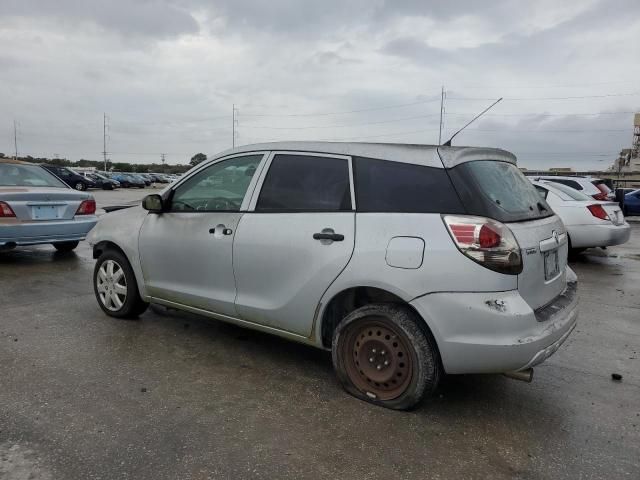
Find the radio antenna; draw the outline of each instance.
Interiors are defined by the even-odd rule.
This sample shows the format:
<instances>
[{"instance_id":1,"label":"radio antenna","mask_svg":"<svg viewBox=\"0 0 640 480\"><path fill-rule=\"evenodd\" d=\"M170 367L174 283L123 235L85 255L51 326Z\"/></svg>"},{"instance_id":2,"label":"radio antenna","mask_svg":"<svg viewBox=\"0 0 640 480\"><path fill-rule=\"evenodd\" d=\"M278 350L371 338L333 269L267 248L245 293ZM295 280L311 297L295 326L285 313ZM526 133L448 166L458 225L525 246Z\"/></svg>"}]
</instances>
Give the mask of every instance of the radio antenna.
<instances>
[{"instance_id":1,"label":"radio antenna","mask_svg":"<svg viewBox=\"0 0 640 480\"><path fill-rule=\"evenodd\" d=\"M492 108L498 103L504 99L501 97L480 113L471 120L460 129L454 133L448 141L441 145L444 146L451 146L451 143L454 137L456 136L466 128L472 123L483 115Z\"/></svg>"}]
</instances>

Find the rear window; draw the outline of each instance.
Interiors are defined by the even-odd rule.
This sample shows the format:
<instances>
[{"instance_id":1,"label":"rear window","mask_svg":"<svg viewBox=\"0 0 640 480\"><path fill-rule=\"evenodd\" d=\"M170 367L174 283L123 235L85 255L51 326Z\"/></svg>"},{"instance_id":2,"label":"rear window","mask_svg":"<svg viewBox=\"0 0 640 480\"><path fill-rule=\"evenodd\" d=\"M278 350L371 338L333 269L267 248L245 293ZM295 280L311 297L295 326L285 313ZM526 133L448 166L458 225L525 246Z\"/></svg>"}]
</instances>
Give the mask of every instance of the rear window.
<instances>
[{"instance_id":1,"label":"rear window","mask_svg":"<svg viewBox=\"0 0 640 480\"><path fill-rule=\"evenodd\" d=\"M37 187L52 187L67 188L67 186L47 171L39 166L33 165L16 164L10 163L0 163L0 186L14 186Z\"/></svg>"},{"instance_id":2,"label":"rear window","mask_svg":"<svg viewBox=\"0 0 640 480\"><path fill-rule=\"evenodd\" d=\"M563 179L550 178L546 178L545 180L564 185L579 191L583 190L582 184L581 186L579 182L573 180Z\"/></svg>"},{"instance_id":3,"label":"rear window","mask_svg":"<svg viewBox=\"0 0 640 480\"><path fill-rule=\"evenodd\" d=\"M461 164L448 171L466 209L469 214L489 217L502 222L513 222L537 219L553 215L552 210L533 185L516 166L508 162L485 160L479 160Z\"/></svg>"},{"instance_id":4,"label":"rear window","mask_svg":"<svg viewBox=\"0 0 640 480\"><path fill-rule=\"evenodd\" d=\"M563 193L567 198L562 198L565 200L581 200L579 201L588 200L593 200L593 198L585 194L563 184L554 182L550 187L559 191Z\"/></svg>"},{"instance_id":5,"label":"rear window","mask_svg":"<svg viewBox=\"0 0 640 480\"><path fill-rule=\"evenodd\" d=\"M354 158L354 172L356 196L356 204L358 212L392 212L415 213L464 213L464 209L444 169L368 158Z\"/></svg>"},{"instance_id":6,"label":"rear window","mask_svg":"<svg viewBox=\"0 0 640 480\"><path fill-rule=\"evenodd\" d=\"M592 181L592 182L602 193L607 194L611 193L611 190L602 179L598 181Z\"/></svg>"}]
</instances>

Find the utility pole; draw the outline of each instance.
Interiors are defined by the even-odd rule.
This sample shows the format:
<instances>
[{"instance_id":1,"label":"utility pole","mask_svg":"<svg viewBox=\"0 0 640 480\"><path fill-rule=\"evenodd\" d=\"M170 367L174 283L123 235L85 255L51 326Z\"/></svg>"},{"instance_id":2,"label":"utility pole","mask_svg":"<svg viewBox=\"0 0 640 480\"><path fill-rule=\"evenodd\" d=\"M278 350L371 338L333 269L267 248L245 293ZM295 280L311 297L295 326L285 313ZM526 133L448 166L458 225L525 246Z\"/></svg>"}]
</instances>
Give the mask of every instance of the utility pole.
<instances>
[{"instance_id":1,"label":"utility pole","mask_svg":"<svg viewBox=\"0 0 640 480\"><path fill-rule=\"evenodd\" d=\"M442 86L441 95L441 102L440 115L439 136L438 145L442 145L441 144L443 125L444 105L445 93L444 86Z\"/></svg>"},{"instance_id":2,"label":"utility pole","mask_svg":"<svg viewBox=\"0 0 640 480\"><path fill-rule=\"evenodd\" d=\"M235 148L236 136L236 128L237 122L238 122L236 117L237 113L237 108L236 110L235 104L233 104L232 117L232 148Z\"/></svg>"},{"instance_id":3,"label":"utility pole","mask_svg":"<svg viewBox=\"0 0 640 480\"><path fill-rule=\"evenodd\" d=\"M104 171L107 172L108 171L107 166L107 150L106 146L107 132L107 120L106 113L103 113L103 151L104 167Z\"/></svg>"},{"instance_id":4,"label":"utility pole","mask_svg":"<svg viewBox=\"0 0 640 480\"><path fill-rule=\"evenodd\" d=\"M18 155L17 138L17 124L15 118L13 123L14 125L14 160L17 160Z\"/></svg>"},{"instance_id":5,"label":"utility pole","mask_svg":"<svg viewBox=\"0 0 640 480\"><path fill-rule=\"evenodd\" d=\"M165 153L161 153L160 155L161 159L163 174L165 171Z\"/></svg>"}]
</instances>

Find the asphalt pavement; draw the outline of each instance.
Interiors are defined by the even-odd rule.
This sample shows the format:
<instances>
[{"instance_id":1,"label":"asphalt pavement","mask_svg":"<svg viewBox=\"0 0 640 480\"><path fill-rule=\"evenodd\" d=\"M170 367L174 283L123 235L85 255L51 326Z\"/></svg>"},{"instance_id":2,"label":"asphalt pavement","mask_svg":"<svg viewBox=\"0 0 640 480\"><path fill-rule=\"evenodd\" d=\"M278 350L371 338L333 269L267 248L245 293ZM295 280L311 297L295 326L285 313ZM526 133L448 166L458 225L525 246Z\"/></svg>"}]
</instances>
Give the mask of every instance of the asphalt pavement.
<instances>
[{"instance_id":1,"label":"asphalt pavement","mask_svg":"<svg viewBox=\"0 0 640 480\"><path fill-rule=\"evenodd\" d=\"M365 404L342 391L333 375L329 353L208 319L165 311L148 311L137 321L120 321L103 315L92 292L91 277L94 262L86 242L73 253L63 256L47 245L0 253L0 479L261 479L493 478L498 479L640 479L640 224L635 223L630 244L605 250L591 250L571 264L579 276L580 316L578 327L562 348L535 371L534 382L527 384L496 375L446 376L435 397L413 412L396 412ZM99 206L126 199L138 200L146 191L97 192ZM623 377L613 381L613 372Z\"/></svg>"}]
</instances>

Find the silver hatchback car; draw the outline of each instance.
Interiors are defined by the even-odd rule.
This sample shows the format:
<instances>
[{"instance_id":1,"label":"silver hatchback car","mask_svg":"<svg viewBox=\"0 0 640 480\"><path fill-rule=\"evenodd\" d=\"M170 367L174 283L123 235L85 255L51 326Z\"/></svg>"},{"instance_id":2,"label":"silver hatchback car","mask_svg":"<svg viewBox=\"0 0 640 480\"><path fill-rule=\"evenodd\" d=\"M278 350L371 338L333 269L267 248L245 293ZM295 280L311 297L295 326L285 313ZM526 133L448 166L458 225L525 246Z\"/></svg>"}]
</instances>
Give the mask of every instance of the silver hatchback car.
<instances>
[{"instance_id":1,"label":"silver hatchback car","mask_svg":"<svg viewBox=\"0 0 640 480\"><path fill-rule=\"evenodd\" d=\"M576 277L567 266L567 236L563 224L518 169L514 155L499 149L389 144L288 142L245 146L220 154L200 165L159 194L145 197L142 206L105 214L89 236L96 260L94 283L97 300L104 313L114 317L137 317L152 303L201 314L331 351L337 377L348 392L359 398L391 409L409 409L434 391L442 374L501 373L530 381L533 367L555 353L576 325Z\"/></svg>"}]
</instances>

